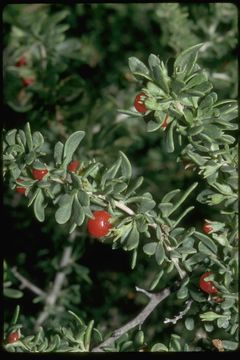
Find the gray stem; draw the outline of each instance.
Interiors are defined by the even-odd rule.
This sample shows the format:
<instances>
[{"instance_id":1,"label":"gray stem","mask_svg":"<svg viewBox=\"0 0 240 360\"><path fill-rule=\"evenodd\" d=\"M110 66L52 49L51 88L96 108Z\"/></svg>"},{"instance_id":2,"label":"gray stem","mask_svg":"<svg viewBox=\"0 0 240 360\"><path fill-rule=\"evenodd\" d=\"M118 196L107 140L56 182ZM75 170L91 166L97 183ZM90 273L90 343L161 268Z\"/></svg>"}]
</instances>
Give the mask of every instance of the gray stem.
<instances>
[{"instance_id":1,"label":"gray stem","mask_svg":"<svg viewBox=\"0 0 240 360\"><path fill-rule=\"evenodd\" d=\"M31 290L31 291L37 295L42 296L46 296L46 293L38 287L32 283L22 275L18 272L16 267L13 267L11 270L14 275L21 283L23 288L25 287Z\"/></svg>"},{"instance_id":2,"label":"gray stem","mask_svg":"<svg viewBox=\"0 0 240 360\"><path fill-rule=\"evenodd\" d=\"M132 320L123 326L113 332L112 336L107 339L99 345L91 350L91 352L104 352L104 348L109 346L111 345L119 338L124 334L131 330L140 325L141 326L147 318L153 311L163 300L169 296L171 292L170 288L166 288L160 292L155 294L153 292L152 294L142 289L138 288L135 289L142 292L151 299L150 300L149 302L139 314Z\"/></svg>"},{"instance_id":3,"label":"gray stem","mask_svg":"<svg viewBox=\"0 0 240 360\"><path fill-rule=\"evenodd\" d=\"M36 329L43 324L44 321L48 318L49 314L49 306L52 308L55 304L62 288L66 276L64 272L65 271L59 270L56 275L52 286L45 299L45 306L43 310L39 315L36 321L35 329L36 327ZM59 269L62 269L67 266L70 261L72 253L72 246L70 245L65 247L62 256L61 260L59 264ZM71 242L72 243L77 235L77 231L74 231L69 237L69 242Z\"/></svg>"}]
</instances>

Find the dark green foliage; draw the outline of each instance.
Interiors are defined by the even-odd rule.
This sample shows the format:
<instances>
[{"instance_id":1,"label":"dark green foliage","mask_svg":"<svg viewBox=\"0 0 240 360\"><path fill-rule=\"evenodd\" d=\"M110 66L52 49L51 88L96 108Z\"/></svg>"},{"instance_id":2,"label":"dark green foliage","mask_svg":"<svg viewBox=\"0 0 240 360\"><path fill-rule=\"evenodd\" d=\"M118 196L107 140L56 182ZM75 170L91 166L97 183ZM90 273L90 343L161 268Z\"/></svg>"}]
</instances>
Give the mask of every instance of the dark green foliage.
<instances>
[{"instance_id":1,"label":"dark green foliage","mask_svg":"<svg viewBox=\"0 0 240 360\"><path fill-rule=\"evenodd\" d=\"M147 304L146 296L135 292L135 286L156 293L178 281L171 293L152 313L147 322L133 327L103 349L107 352L224 351L236 351L238 330L237 285L238 262L237 253L237 193L238 189L236 123L238 108L236 100L237 68L235 55L237 40L237 12L234 4L145 4L9 4L4 9L4 52L3 56L4 92L3 166L5 227L9 236L4 257L4 347L11 352L89 352L111 336L112 332L132 320ZM107 236L97 241L88 235L86 226L94 211L103 209L111 213L111 230ZM217 298L199 290L199 277L208 270L213 273L209 278L218 290ZM144 115L133 108L134 98L140 91L146 94L145 106L148 110ZM33 179L32 168L48 170L42 181ZM16 343L6 344L7 335L15 330L21 335ZM69 162L79 160L78 171L68 171ZM26 188L25 196L14 192L19 185ZM202 227L206 220L212 229L207 235ZM25 64L18 66L20 57L25 57ZM33 79L30 85L24 85L24 79Z\"/></svg>"}]
</instances>

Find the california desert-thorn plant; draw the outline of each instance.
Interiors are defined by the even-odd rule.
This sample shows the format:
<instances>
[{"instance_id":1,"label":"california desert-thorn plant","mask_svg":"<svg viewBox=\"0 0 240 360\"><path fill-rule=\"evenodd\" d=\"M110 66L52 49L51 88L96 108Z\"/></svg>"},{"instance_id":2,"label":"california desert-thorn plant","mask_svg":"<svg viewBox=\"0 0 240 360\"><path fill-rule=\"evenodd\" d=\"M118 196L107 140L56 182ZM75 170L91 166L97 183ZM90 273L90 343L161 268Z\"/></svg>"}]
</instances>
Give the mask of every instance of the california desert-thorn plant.
<instances>
[{"instance_id":1,"label":"california desert-thorn plant","mask_svg":"<svg viewBox=\"0 0 240 360\"><path fill-rule=\"evenodd\" d=\"M198 63L198 54L205 43L201 43L183 49L172 61L162 61L161 56L150 53L147 64L133 55L129 59L129 69L132 77L138 81L131 109L118 109L119 114L127 121L136 121L142 124L147 138L155 137L184 169L194 174L187 188L172 188L163 194L159 183L159 197L146 190L145 179L135 173L134 160L130 161L127 151L119 150L118 157L109 163L101 152L80 157L85 141L92 141L87 127L68 134L61 125L55 142L50 132L32 131L33 126L28 122L22 127L3 130L3 179L26 207L27 205L44 228L55 217L53 228L58 227L64 241L57 236L57 255L51 263L51 279L46 271L46 260L42 260L49 285L44 287L19 268L4 261L4 293L5 297L22 298L24 287L35 294L35 302L41 305L36 318L26 320L18 304L4 325L4 349L14 352L57 352L202 351L206 350L227 351L236 350L238 345L238 298L237 279L238 275L237 236L237 163L236 126L237 101L219 99L207 72ZM85 248L91 246L92 239L100 245L128 254L130 274L137 274L135 285L128 297L142 297L134 316L128 313L117 326L111 328L101 327L101 318L96 311L96 320L89 309L79 309L80 286L68 283L70 276L76 277L85 291L91 286L99 286L92 281L87 267L79 263ZM51 90L44 85L44 73L56 60L53 49L48 63L47 59L49 48L44 48L39 25L39 41L39 52L35 53L35 60L20 56L12 67L17 71L22 70L28 61L39 62L43 70L35 77L24 77L24 91L31 110L37 106L39 96L47 97ZM185 221L201 205L208 215L202 218L201 225L193 215L190 228ZM152 263L151 281L139 282L140 277L147 277L141 263ZM65 31L58 23L65 15L60 12L54 23L60 33ZM152 332L148 330L150 315L155 318ZM44 118L47 109L42 105L41 112ZM34 328L29 331L26 324L34 324ZM155 329L161 322L161 332ZM57 106L53 112L59 115Z\"/></svg>"}]
</instances>

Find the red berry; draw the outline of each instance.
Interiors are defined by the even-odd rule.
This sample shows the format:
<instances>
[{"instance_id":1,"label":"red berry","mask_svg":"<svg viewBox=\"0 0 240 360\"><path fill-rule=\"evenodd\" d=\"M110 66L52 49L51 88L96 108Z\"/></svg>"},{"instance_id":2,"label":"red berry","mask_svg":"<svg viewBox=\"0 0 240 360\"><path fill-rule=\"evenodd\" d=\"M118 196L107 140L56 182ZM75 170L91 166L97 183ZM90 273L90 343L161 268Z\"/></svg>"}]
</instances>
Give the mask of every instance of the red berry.
<instances>
[{"instance_id":1,"label":"red berry","mask_svg":"<svg viewBox=\"0 0 240 360\"><path fill-rule=\"evenodd\" d=\"M17 331L10 333L7 337L7 343L13 343L19 340L19 335L18 331Z\"/></svg>"},{"instance_id":2,"label":"red berry","mask_svg":"<svg viewBox=\"0 0 240 360\"><path fill-rule=\"evenodd\" d=\"M99 238L103 237L107 235L109 231L112 226L109 222L108 220L112 217L109 213L103 210L99 210L101 211L95 211L93 214L94 218L88 220L87 226L89 234L94 237Z\"/></svg>"},{"instance_id":3,"label":"red berry","mask_svg":"<svg viewBox=\"0 0 240 360\"><path fill-rule=\"evenodd\" d=\"M167 121L169 116L169 114L167 114L162 125L160 126L164 129L166 129L166 128L168 125Z\"/></svg>"},{"instance_id":4,"label":"red berry","mask_svg":"<svg viewBox=\"0 0 240 360\"><path fill-rule=\"evenodd\" d=\"M22 81L24 87L27 87L31 85L35 82L34 78L23 78Z\"/></svg>"},{"instance_id":5,"label":"red berry","mask_svg":"<svg viewBox=\"0 0 240 360\"><path fill-rule=\"evenodd\" d=\"M144 100L145 100L147 96L146 97L145 93L142 92L138 94L135 99L134 104L135 107L137 111L141 113L145 113L147 110L146 105L145 107Z\"/></svg>"},{"instance_id":6,"label":"red berry","mask_svg":"<svg viewBox=\"0 0 240 360\"><path fill-rule=\"evenodd\" d=\"M34 179L38 180L42 180L44 176L48 173L48 170L46 169L32 169L32 174Z\"/></svg>"},{"instance_id":7,"label":"red berry","mask_svg":"<svg viewBox=\"0 0 240 360\"><path fill-rule=\"evenodd\" d=\"M17 193L25 194L27 188L23 186L17 186L16 185L15 190ZM16 180L19 182L23 182L24 180L20 178Z\"/></svg>"},{"instance_id":8,"label":"red berry","mask_svg":"<svg viewBox=\"0 0 240 360\"><path fill-rule=\"evenodd\" d=\"M203 232L207 234L211 232L213 229L211 225L207 223L204 223L203 228Z\"/></svg>"},{"instance_id":9,"label":"red berry","mask_svg":"<svg viewBox=\"0 0 240 360\"><path fill-rule=\"evenodd\" d=\"M199 282L199 286L201 289L203 291L209 294L217 294L218 292L218 291L214 285L212 281L205 281L205 278L212 274L212 272L205 272L200 278Z\"/></svg>"},{"instance_id":10,"label":"red berry","mask_svg":"<svg viewBox=\"0 0 240 360\"><path fill-rule=\"evenodd\" d=\"M26 65L27 64L26 59L23 55L22 57L20 57L16 64L17 67L21 67Z\"/></svg>"},{"instance_id":11,"label":"red berry","mask_svg":"<svg viewBox=\"0 0 240 360\"><path fill-rule=\"evenodd\" d=\"M77 168L79 167L80 163L78 160L74 160L76 161L73 161L69 164L67 168L69 172L76 172Z\"/></svg>"}]
</instances>

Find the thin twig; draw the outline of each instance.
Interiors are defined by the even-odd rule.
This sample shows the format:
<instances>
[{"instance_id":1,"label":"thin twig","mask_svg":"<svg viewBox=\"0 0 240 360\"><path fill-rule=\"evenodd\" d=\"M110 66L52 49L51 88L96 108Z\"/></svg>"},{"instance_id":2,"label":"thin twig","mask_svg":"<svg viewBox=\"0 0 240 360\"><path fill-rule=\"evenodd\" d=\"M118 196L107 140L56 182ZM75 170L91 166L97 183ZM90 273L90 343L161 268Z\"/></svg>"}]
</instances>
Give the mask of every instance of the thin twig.
<instances>
[{"instance_id":1,"label":"thin twig","mask_svg":"<svg viewBox=\"0 0 240 360\"><path fill-rule=\"evenodd\" d=\"M11 270L14 275L21 283L23 288L25 287L31 290L31 291L37 295L42 296L46 296L46 293L38 287L32 283L22 275L18 272L16 267L13 267Z\"/></svg>"},{"instance_id":2,"label":"thin twig","mask_svg":"<svg viewBox=\"0 0 240 360\"><path fill-rule=\"evenodd\" d=\"M58 298L65 279L65 272L61 270L68 265L70 261L72 253L72 246L70 245L65 247L62 256L59 266L59 270L56 275L52 286L50 290L45 299L45 306L43 310L39 315L36 322L36 326L35 327L37 328L42 325L44 321L48 318L49 314L49 306L52 308L55 304ZM69 236L69 242L73 242L78 233L79 232L75 231Z\"/></svg>"},{"instance_id":3,"label":"thin twig","mask_svg":"<svg viewBox=\"0 0 240 360\"><path fill-rule=\"evenodd\" d=\"M169 296L171 292L170 288L166 288L160 292L158 293L150 293L143 289L137 288L135 290L140 291L150 298L149 302L139 314L132 320L112 333L112 336L107 339L99 345L91 350L91 352L104 352L104 348L108 347L111 345L119 338L124 334L138 326L141 326L147 318L153 311L163 300Z\"/></svg>"},{"instance_id":4,"label":"thin twig","mask_svg":"<svg viewBox=\"0 0 240 360\"><path fill-rule=\"evenodd\" d=\"M187 304L186 308L177 315L172 319L166 318L164 321L165 325L167 323L171 323L176 324L178 320L182 319L184 315L188 312L191 307L193 300L189 300L187 303Z\"/></svg>"}]
</instances>

